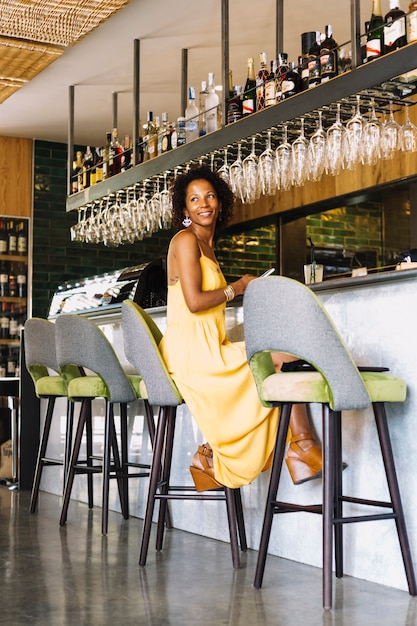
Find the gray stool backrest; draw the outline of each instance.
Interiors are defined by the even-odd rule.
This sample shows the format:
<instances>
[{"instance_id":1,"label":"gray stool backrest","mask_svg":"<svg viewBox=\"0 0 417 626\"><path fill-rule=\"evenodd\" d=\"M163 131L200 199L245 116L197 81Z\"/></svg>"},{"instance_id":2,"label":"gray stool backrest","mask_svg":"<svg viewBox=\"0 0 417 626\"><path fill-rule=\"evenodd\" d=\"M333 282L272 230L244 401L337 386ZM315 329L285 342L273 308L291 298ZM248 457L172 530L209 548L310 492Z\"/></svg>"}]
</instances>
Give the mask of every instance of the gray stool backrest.
<instances>
[{"instance_id":1,"label":"gray stool backrest","mask_svg":"<svg viewBox=\"0 0 417 626\"><path fill-rule=\"evenodd\" d=\"M122 321L124 341L124 349L127 360L134 366L145 382L149 403L153 406L177 406L182 403L182 397L170 375L163 360L158 347L162 334L153 320L140 306L130 300L122 303Z\"/></svg>"},{"instance_id":2,"label":"gray stool backrest","mask_svg":"<svg viewBox=\"0 0 417 626\"><path fill-rule=\"evenodd\" d=\"M24 332L25 359L27 368L30 373L38 366L51 369L59 374L59 368L56 357L55 342L55 324L45 319L33 317L25 321ZM44 371L44 375L47 375L47 371Z\"/></svg>"},{"instance_id":3,"label":"gray stool backrest","mask_svg":"<svg viewBox=\"0 0 417 626\"><path fill-rule=\"evenodd\" d=\"M102 378L108 389L107 399L112 402L120 402L124 403L133 401L137 398L134 390L113 348L104 334L96 324L87 318L75 314L58 316L56 323L56 345L57 361L60 368L72 364L90 370Z\"/></svg>"},{"instance_id":4,"label":"gray stool backrest","mask_svg":"<svg viewBox=\"0 0 417 626\"><path fill-rule=\"evenodd\" d=\"M257 353L264 351L277 351L291 354L305 360L311 364L321 373L328 383L333 400L330 404L333 410L363 409L369 406L371 402L358 370L333 323L321 303L311 289L299 282L285 277L278 276L255 279L249 284L244 295L244 329L247 358L250 363Z\"/></svg>"}]
</instances>

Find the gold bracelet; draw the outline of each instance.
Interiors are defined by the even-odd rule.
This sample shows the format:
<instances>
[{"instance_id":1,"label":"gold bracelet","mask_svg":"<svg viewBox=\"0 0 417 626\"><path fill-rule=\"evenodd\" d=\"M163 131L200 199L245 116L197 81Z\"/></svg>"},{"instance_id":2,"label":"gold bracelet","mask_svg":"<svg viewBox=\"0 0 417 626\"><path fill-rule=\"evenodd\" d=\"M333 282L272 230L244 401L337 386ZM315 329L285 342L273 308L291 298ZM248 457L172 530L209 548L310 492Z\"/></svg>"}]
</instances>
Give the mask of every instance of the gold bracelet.
<instances>
[{"instance_id":1,"label":"gold bracelet","mask_svg":"<svg viewBox=\"0 0 417 626\"><path fill-rule=\"evenodd\" d=\"M224 290L224 293L226 298L226 302L228 302L232 301L235 297L235 291L233 287L229 284Z\"/></svg>"}]
</instances>

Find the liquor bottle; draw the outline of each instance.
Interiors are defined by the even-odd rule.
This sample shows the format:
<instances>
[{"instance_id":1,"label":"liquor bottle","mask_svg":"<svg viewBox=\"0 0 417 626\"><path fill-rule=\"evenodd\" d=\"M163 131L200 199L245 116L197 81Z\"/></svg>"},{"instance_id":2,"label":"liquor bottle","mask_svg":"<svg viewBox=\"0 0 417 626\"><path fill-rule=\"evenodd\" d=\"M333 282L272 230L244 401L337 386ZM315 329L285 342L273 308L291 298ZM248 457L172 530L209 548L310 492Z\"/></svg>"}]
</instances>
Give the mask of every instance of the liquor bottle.
<instances>
[{"instance_id":1,"label":"liquor bottle","mask_svg":"<svg viewBox=\"0 0 417 626\"><path fill-rule=\"evenodd\" d=\"M9 324L9 337L12 339L16 339L18 336L18 322L15 309L15 305L11 303L10 307Z\"/></svg>"},{"instance_id":2,"label":"liquor bottle","mask_svg":"<svg viewBox=\"0 0 417 626\"><path fill-rule=\"evenodd\" d=\"M7 369L7 361L6 354L5 350L2 350L0 354L0 378L2 378L6 377Z\"/></svg>"},{"instance_id":3,"label":"liquor bottle","mask_svg":"<svg viewBox=\"0 0 417 626\"><path fill-rule=\"evenodd\" d=\"M308 61L308 57L310 49L313 44L317 39L319 35L316 31L310 31L301 34L301 49L302 53L301 58L302 58L301 65L301 72L300 72L302 83L302 90L308 89L309 79Z\"/></svg>"},{"instance_id":4,"label":"liquor bottle","mask_svg":"<svg viewBox=\"0 0 417 626\"><path fill-rule=\"evenodd\" d=\"M366 37L365 41L361 45L360 49L361 53L361 63L363 64L367 62L367 39L369 31L369 27L370 23L369 21L365 21L365 33Z\"/></svg>"},{"instance_id":5,"label":"liquor bottle","mask_svg":"<svg viewBox=\"0 0 417 626\"><path fill-rule=\"evenodd\" d=\"M320 51L321 81L324 82L338 75L338 46L332 35L332 25L325 25L325 38L321 44Z\"/></svg>"},{"instance_id":6,"label":"liquor bottle","mask_svg":"<svg viewBox=\"0 0 417 626\"><path fill-rule=\"evenodd\" d=\"M20 299L26 297L26 268L23 263L19 263L17 268L16 275L17 291L17 295Z\"/></svg>"},{"instance_id":7,"label":"liquor bottle","mask_svg":"<svg viewBox=\"0 0 417 626\"><path fill-rule=\"evenodd\" d=\"M26 256L28 251L28 238L26 228L26 224L24 220L23 220L16 225L17 245L17 253L21 256Z\"/></svg>"},{"instance_id":8,"label":"liquor bottle","mask_svg":"<svg viewBox=\"0 0 417 626\"><path fill-rule=\"evenodd\" d=\"M177 122L174 130L171 136L171 140L172 148L180 147L181 145L185 145L186 141L185 126L185 117L177 117Z\"/></svg>"},{"instance_id":9,"label":"liquor bottle","mask_svg":"<svg viewBox=\"0 0 417 626\"><path fill-rule=\"evenodd\" d=\"M400 9L399 6L398 0L389 0L390 9L384 19L385 23L384 30L384 53L387 53L402 47L407 44L406 25L406 13Z\"/></svg>"},{"instance_id":10,"label":"liquor bottle","mask_svg":"<svg viewBox=\"0 0 417 626\"><path fill-rule=\"evenodd\" d=\"M5 221L1 220L0 221L0 254L7 254L7 248L8 240Z\"/></svg>"},{"instance_id":11,"label":"liquor bottle","mask_svg":"<svg viewBox=\"0 0 417 626\"><path fill-rule=\"evenodd\" d=\"M8 295L11 297L16 297L18 292L17 287L17 279L15 271L15 264L10 262L9 276L8 291Z\"/></svg>"},{"instance_id":12,"label":"liquor bottle","mask_svg":"<svg viewBox=\"0 0 417 626\"><path fill-rule=\"evenodd\" d=\"M214 75L212 72L208 72L208 78L207 89L208 93L206 99L206 132L209 133L214 131L218 129L218 121L219 97L215 90Z\"/></svg>"},{"instance_id":13,"label":"liquor bottle","mask_svg":"<svg viewBox=\"0 0 417 626\"><path fill-rule=\"evenodd\" d=\"M101 148L97 147L96 146L94 153L95 172L96 176L96 183L101 182L103 179L103 152Z\"/></svg>"},{"instance_id":14,"label":"liquor bottle","mask_svg":"<svg viewBox=\"0 0 417 626\"><path fill-rule=\"evenodd\" d=\"M244 117L251 114L255 112L256 98L256 82L254 68L254 62L253 58L248 58L247 67L247 77L242 98L242 116Z\"/></svg>"},{"instance_id":15,"label":"liquor bottle","mask_svg":"<svg viewBox=\"0 0 417 626\"><path fill-rule=\"evenodd\" d=\"M321 80L320 48L320 32L316 32L316 39L311 46L308 55L308 70L309 74L308 81L308 88L312 88L320 84Z\"/></svg>"},{"instance_id":16,"label":"liquor bottle","mask_svg":"<svg viewBox=\"0 0 417 626\"><path fill-rule=\"evenodd\" d=\"M8 296L8 282L9 278L8 263L4 260L0 262L0 296L3 297Z\"/></svg>"},{"instance_id":17,"label":"liquor bottle","mask_svg":"<svg viewBox=\"0 0 417 626\"><path fill-rule=\"evenodd\" d=\"M83 189L90 187L91 183L91 177L93 166L93 155L90 146L86 146L86 151L84 155L82 172L83 178Z\"/></svg>"},{"instance_id":18,"label":"liquor bottle","mask_svg":"<svg viewBox=\"0 0 417 626\"><path fill-rule=\"evenodd\" d=\"M6 376L14 377L15 376L16 368L16 355L15 351L11 348L9 348L7 358L7 367Z\"/></svg>"},{"instance_id":19,"label":"liquor bottle","mask_svg":"<svg viewBox=\"0 0 417 626\"><path fill-rule=\"evenodd\" d=\"M172 148L171 136L173 131L172 124L169 124L168 119L168 113L163 111L162 116L162 127L160 132L161 142L161 154L171 150Z\"/></svg>"},{"instance_id":20,"label":"liquor bottle","mask_svg":"<svg viewBox=\"0 0 417 626\"><path fill-rule=\"evenodd\" d=\"M265 51L260 54L260 68L257 75L256 82L256 110L262 110L265 106L265 82L268 78L269 74L267 67L267 56Z\"/></svg>"},{"instance_id":21,"label":"liquor bottle","mask_svg":"<svg viewBox=\"0 0 417 626\"><path fill-rule=\"evenodd\" d=\"M82 151L76 151L76 158L73 163L72 184L72 193L77 193L83 189L82 169L83 171L83 155Z\"/></svg>"},{"instance_id":22,"label":"liquor bottle","mask_svg":"<svg viewBox=\"0 0 417 626\"><path fill-rule=\"evenodd\" d=\"M133 151L132 149L130 137L129 135L125 135L123 150L122 154L121 167L121 172L126 171L131 168L133 164L132 162L133 154L132 156Z\"/></svg>"},{"instance_id":23,"label":"liquor bottle","mask_svg":"<svg viewBox=\"0 0 417 626\"><path fill-rule=\"evenodd\" d=\"M417 1L415 0L410 2L408 10L409 10L407 25L408 39L408 43L411 43L417 41Z\"/></svg>"},{"instance_id":24,"label":"liquor bottle","mask_svg":"<svg viewBox=\"0 0 417 626\"><path fill-rule=\"evenodd\" d=\"M17 251L17 243L16 226L14 220L9 220L7 229L8 241L8 248L7 253L10 255L16 255Z\"/></svg>"},{"instance_id":25,"label":"liquor bottle","mask_svg":"<svg viewBox=\"0 0 417 626\"><path fill-rule=\"evenodd\" d=\"M277 65L275 85L276 93L276 102L279 102L282 98L281 99L282 89L282 83L285 78L287 73L289 70L288 59L288 55L285 53L280 53L278 56L278 61Z\"/></svg>"},{"instance_id":26,"label":"liquor bottle","mask_svg":"<svg viewBox=\"0 0 417 626\"><path fill-rule=\"evenodd\" d=\"M271 67L270 73L265 83L265 107L269 107L276 103L276 74L278 66L277 60L273 60L270 65Z\"/></svg>"},{"instance_id":27,"label":"liquor bottle","mask_svg":"<svg viewBox=\"0 0 417 626\"><path fill-rule=\"evenodd\" d=\"M186 144L193 140L199 138L199 110L195 102L195 91L194 87L190 86L188 92L189 97L187 106L185 110L185 117L186 121L185 125L186 133Z\"/></svg>"},{"instance_id":28,"label":"liquor bottle","mask_svg":"<svg viewBox=\"0 0 417 626\"><path fill-rule=\"evenodd\" d=\"M2 339L8 339L9 337L9 325L8 306L6 302L2 302L1 306L0 327L0 335Z\"/></svg>"},{"instance_id":29,"label":"liquor bottle","mask_svg":"<svg viewBox=\"0 0 417 626\"><path fill-rule=\"evenodd\" d=\"M199 112L199 136L203 136L207 133L206 122L206 100L208 95L207 86L207 81L202 81L201 85L201 89L199 93L199 106L198 104Z\"/></svg>"},{"instance_id":30,"label":"liquor bottle","mask_svg":"<svg viewBox=\"0 0 417 626\"><path fill-rule=\"evenodd\" d=\"M119 142L118 137L118 131L115 127L112 132L112 137L110 146L109 163L109 171L111 176L121 173L122 157L123 149Z\"/></svg>"},{"instance_id":31,"label":"liquor bottle","mask_svg":"<svg viewBox=\"0 0 417 626\"><path fill-rule=\"evenodd\" d=\"M153 112L148 110L147 115L147 124L145 129L144 144L144 161L147 161L156 157L157 155L157 145L158 137L156 127L153 121Z\"/></svg>"},{"instance_id":32,"label":"liquor bottle","mask_svg":"<svg viewBox=\"0 0 417 626\"><path fill-rule=\"evenodd\" d=\"M103 165L103 180L105 180L111 176L110 169L110 158L111 136L112 136L110 132L106 132L106 143L103 149L102 159Z\"/></svg>"},{"instance_id":33,"label":"liquor bottle","mask_svg":"<svg viewBox=\"0 0 417 626\"><path fill-rule=\"evenodd\" d=\"M300 92L301 90L301 77L298 71L294 62L289 63L289 69L281 83L281 100L284 100Z\"/></svg>"},{"instance_id":34,"label":"liquor bottle","mask_svg":"<svg viewBox=\"0 0 417 626\"><path fill-rule=\"evenodd\" d=\"M367 62L380 57L384 51L384 22L381 10L381 0L372 0L372 13L369 25L369 29L367 37L366 52Z\"/></svg>"},{"instance_id":35,"label":"liquor bottle","mask_svg":"<svg viewBox=\"0 0 417 626\"><path fill-rule=\"evenodd\" d=\"M229 100L227 112L227 124L233 123L237 121L242 118L242 88L239 84L233 87L233 97Z\"/></svg>"}]
</instances>

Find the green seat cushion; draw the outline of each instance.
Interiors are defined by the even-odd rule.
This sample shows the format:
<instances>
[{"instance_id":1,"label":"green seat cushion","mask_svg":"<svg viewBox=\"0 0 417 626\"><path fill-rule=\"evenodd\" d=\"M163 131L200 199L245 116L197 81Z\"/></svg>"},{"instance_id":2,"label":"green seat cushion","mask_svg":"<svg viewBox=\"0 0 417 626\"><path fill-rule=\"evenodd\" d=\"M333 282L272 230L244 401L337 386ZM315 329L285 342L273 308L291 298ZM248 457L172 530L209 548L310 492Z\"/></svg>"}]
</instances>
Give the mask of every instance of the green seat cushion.
<instances>
[{"instance_id":1,"label":"green seat cushion","mask_svg":"<svg viewBox=\"0 0 417 626\"><path fill-rule=\"evenodd\" d=\"M110 400L110 393L108 388L104 381L100 376L94 375L88 375L72 379L68 384L68 396L71 400L82 398L89 398L102 397ZM127 375L130 381L137 397L142 397L140 393L140 383L142 379L139 375Z\"/></svg>"},{"instance_id":2,"label":"green seat cushion","mask_svg":"<svg viewBox=\"0 0 417 626\"><path fill-rule=\"evenodd\" d=\"M36 380L35 385L35 392L38 397L46 397L50 396L65 397L67 396L67 389L66 385L64 381L60 376L56 375L46 375Z\"/></svg>"},{"instance_id":3,"label":"green seat cushion","mask_svg":"<svg viewBox=\"0 0 417 626\"><path fill-rule=\"evenodd\" d=\"M320 403L332 405L331 389L322 375L316 371L306 372L285 372L277 373L267 376L260 385L259 392L262 404L268 406L287 402L298 403ZM406 383L401 379L383 372L362 372L360 373L370 398L370 404L376 402L403 402L406 397ZM346 411L351 407L345 406Z\"/></svg>"}]
</instances>

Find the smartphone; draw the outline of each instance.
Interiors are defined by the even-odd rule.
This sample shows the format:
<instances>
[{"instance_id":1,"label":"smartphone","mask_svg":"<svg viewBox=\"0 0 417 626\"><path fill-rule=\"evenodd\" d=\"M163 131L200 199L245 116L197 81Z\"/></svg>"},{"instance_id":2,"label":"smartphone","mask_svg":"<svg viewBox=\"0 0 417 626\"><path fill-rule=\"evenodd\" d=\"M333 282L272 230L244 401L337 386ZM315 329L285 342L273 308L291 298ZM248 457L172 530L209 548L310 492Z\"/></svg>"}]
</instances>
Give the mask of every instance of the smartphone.
<instances>
[{"instance_id":1,"label":"smartphone","mask_svg":"<svg viewBox=\"0 0 417 626\"><path fill-rule=\"evenodd\" d=\"M261 273L260 277L264 277L268 276L274 272L275 270L275 268L271 268L269 269L262 274Z\"/></svg>"}]
</instances>

